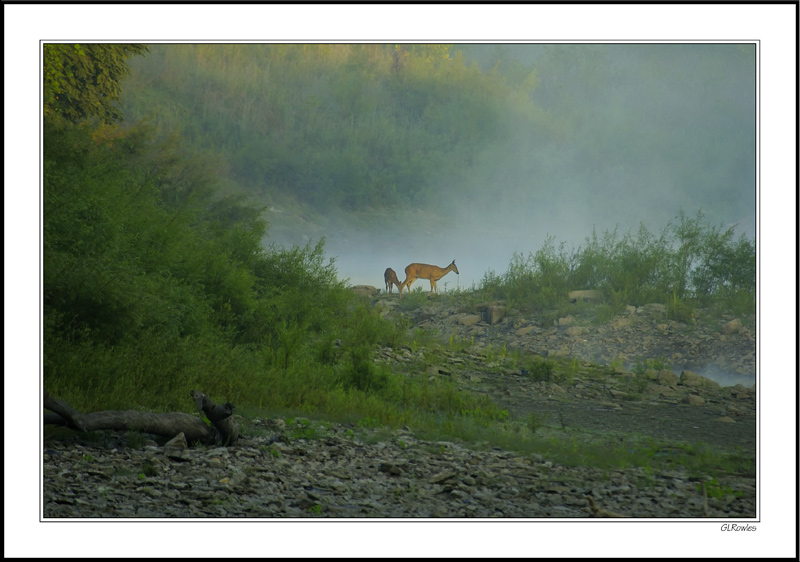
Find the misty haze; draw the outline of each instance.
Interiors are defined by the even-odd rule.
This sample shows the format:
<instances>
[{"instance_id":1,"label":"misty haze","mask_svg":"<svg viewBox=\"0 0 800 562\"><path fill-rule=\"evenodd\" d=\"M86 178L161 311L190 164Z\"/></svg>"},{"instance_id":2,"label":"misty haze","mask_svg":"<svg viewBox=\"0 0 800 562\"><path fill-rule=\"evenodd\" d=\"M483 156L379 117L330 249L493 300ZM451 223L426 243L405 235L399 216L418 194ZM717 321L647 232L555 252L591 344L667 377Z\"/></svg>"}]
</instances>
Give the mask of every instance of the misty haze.
<instances>
[{"instance_id":1,"label":"misty haze","mask_svg":"<svg viewBox=\"0 0 800 562\"><path fill-rule=\"evenodd\" d=\"M701 209L710 222L755 237L755 48L750 44L457 44L449 46L381 45L153 45L150 56L132 61L134 73L125 83L125 111L130 119L146 118L181 128L183 139L227 156L230 181L267 200L268 241L291 246L325 238L327 254L335 256L340 276L356 284L379 286L386 266L401 271L411 261L445 265L456 258L462 275L446 279L448 288L477 286L487 270L504 273L514 252L535 252L549 236L577 247L594 231L636 229L641 222L657 233L682 209L689 215ZM174 92L169 105L154 106L147 101ZM432 69L411 69L414 56Z\"/></svg>"}]
</instances>

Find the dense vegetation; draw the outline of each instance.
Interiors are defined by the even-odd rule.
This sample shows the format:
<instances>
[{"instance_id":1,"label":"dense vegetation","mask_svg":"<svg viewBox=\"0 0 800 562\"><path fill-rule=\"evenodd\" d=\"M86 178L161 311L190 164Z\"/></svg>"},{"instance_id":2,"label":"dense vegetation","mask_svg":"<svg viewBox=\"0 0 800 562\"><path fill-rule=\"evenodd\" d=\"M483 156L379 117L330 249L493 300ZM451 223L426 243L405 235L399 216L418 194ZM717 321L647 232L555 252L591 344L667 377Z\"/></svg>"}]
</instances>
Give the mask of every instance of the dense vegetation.
<instances>
[{"instance_id":1,"label":"dense vegetation","mask_svg":"<svg viewBox=\"0 0 800 562\"><path fill-rule=\"evenodd\" d=\"M218 161L210 155L192 153L171 137L161 141L147 126L104 125L105 110L96 111L73 95L74 119L45 118L44 175L44 382L49 391L84 409L141 407L154 410L189 409L188 390L198 387L220 400L229 400L241 406L318 412L340 418L369 418L380 423L406 423L411 419L460 416L461 410L480 411L490 421L498 411L489 400L462 395L449 383L393 374L373 364L372 354L376 345L394 345L407 336L404 327L384 321L339 281L333 262L325 262L322 245L281 249L262 245L266 226L259 210L240 196L220 195Z\"/></svg>"},{"instance_id":2,"label":"dense vegetation","mask_svg":"<svg viewBox=\"0 0 800 562\"><path fill-rule=\"evenodd\" d=\"M184 144L218 153L225 163L224 180L272 201L294 198L319 210L425 208L443 214L466 203L472 208L502 206L506 213L548 206L557 214L574 199L587 202L595 216L608 215L613 226L626 212L662 225L678 211L677 200L685 209L704 209L713 222L736 220L752 214L755 173L754 49L733 45L626 47L622 45L534 45L250 44L174 45L151 45L148 57L133 59L123 98L126 115L133 121L148 119L163 131L179 132Z\"/></svg>"},{"instance_id":3,"label":"dense vegetation","mask_svg":"<svg viewBox=\"0 0 800 562\"><path fill-rule=\"evenodd\" d=\"M640 305L651 302L666 304L670 318L682 321L692 321L696 307L714 307L739 314L754 314L756 303L756 250L754 241L742 236L735 238L733 229L710 225L699 210L693 218L681 211L658 235L652 234L643 223L635 235L629 232L621 236L616 230L599 235L594 231L579 248L570 249L550 237L540 249L527 255L515 254L506 273L499 275L491 271L485 273L480 289L493 298L503 298L523 310L545 312L566 303L569 292L576 289L600 289L617 312L626 305Z\"/></svg>"},{"instance_id":4,"label":"dense vegetation","mask_svg":"<svg viewBox=\"0 0 800 562\"><path fill-rule=\"evenodd\" d=\"M151 119L166 130L180 129L187 141L199 147L215 146L227 158L234 180L256 191L288 193L322 209L331 205L348 209L435 202L439 181L464 182L466 169L486 144L491 144L516 119L535 120L531 102L503 80L466 63L462 57L449 58L450 46L341 45L175 45L154 47L152 54L127 83L126 106L131 116Z\"/></svg>"}]
</instances>

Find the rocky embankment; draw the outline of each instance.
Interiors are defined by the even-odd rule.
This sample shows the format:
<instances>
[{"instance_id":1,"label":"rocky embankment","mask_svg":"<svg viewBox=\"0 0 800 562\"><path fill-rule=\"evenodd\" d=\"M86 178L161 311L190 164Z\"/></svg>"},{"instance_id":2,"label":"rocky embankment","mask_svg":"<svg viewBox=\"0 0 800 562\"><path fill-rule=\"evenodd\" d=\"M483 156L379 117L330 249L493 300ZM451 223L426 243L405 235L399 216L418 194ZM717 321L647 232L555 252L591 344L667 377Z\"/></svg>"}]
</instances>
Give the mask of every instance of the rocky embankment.
<instances>
[{"instance_id":1,"label":"rocky embankment","mask_svg":"<svg viewBox=\"0 0 800 562\"><path fill-rule=\"evenodd\" d=\"M470 448L454 443L418 440L410 431L385 432L298 420L251 420L265 434L246 437L233 446L218 448L187 448L159 445L152 441L135 448L118 436L104 434L91 441L61 438L44 443L44 518L100 518L105 517L176 518L217 517L221 518L318 517L349 518L578 518L612 516L643 518L753 517L755 513L755 486L752 477L698 478L680 470L655 472L638 467L608 471L593 468L558 465L540 456L522 455L490 448ZM297 431L315 436L290 439L282 437Z\"/></svg>"},{"instance_id":2,"label":"rocky embankment","mask_svg":"<svg viewBox=\"0 0 800 562\"><path fill-rule=\"evenodd\" d=\"M594 517L662 518L755 518L756 480L751 470L721 472L714 476L675 466L669 470L635 467L606 470L560 463L541 455L516 453L481 444L421 440L410 428L394 431L366 426L349 426L305 419L239 419L243 436L234 446L217 448L187 447L179 440L170 444L109 431L80 436L61 429L45 438L43 502L44 518L209 518L327 517L332 518L571 518ZM689 370L716 366L743 378L755 373L755 339L745 320L726 317L717 328L683 325L665 320L659 306L636 307L598 327L582 322L580 315L565 316L546 326L508 310L502 302L465 306L443 305L434 299L418 309L404 310L395 297L371 293L372 301L388 315L407 315L412 326L472 342L461 348L381 349L374 359L401 373L426 368L429 377L450 377L465 392L487 393L520 420L533 413L541 429L557 436L601 435L631 449L642 443L629 435L681 444L706 444L720 451L735 451L755 458L757 396L753 385L718 383ZM556 360L569 360L570 372L557 380L535 380L508 348L529 351ZM634 362L656 359L669 361L670 368L631 369ZM651 449L653 455L670 455L669 446Z\"/></svg>"},{"instance_id":3,"label":"rocky embankment","mask_svg":"<svg viewBox=\"0 0 800 562\"><path fill-rule=\"evenodd\" d=\"M438 333L444 338L454 337L472 342L479 347L490 345L519 349L546 357L569 357L602 364L611 364L632 368L638 363L644 365L656 362L666 365L675 372L686 370L697 372L726 386L740 383L749 387L755 383L756 367L756 338L753 318L742 318L731 315L715 317L707 310L699 309L688 323L667 319L666 306L656 303L627 307L623 313L597 325L591 305L594 300L593 291L575 291L574 313L566 313L548 323L541 318L522 314L502 301L474 303L463 297L460 303L432 298L422 306L405 308L397 295L381 294L373 287L359 286L356 290L371 299L385 316L401 315L407 318L413 327Z\"/></svg>"}]
</instances>

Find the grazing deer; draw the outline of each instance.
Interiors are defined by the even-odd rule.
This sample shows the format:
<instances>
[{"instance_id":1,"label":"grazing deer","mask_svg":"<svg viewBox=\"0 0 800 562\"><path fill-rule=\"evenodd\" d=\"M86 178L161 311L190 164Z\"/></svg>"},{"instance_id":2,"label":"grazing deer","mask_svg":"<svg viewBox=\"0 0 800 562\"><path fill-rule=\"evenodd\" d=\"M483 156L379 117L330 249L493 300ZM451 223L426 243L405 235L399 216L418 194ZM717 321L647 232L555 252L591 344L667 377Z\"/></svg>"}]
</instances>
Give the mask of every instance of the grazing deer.
<instances>
[{"instance_id":1,"label":"grazing deer","mask_svg":"<svg viewBox=\"0 0 800 562\"><path fill-rule=\"evenodd\" d=\"M400 285L400 295L402 299L403 287L408 287L410 292L410 285L417 279L426 279L430 280L431 288L430 294L438 293L436 282L448 273L453 270L456 274L460 274L453 259L450 265L445 268L432 265L417 263L412 263L405 268L406 280Z\"/></svg>"},{"instance_id":2,"label":"grazing deer","mask_svg":"<svg viewBox=\"0 0 800 562\"><path fill-rule=\"evenodd\" d=\"M402 291L402 286L394 270L388 267L385 271L384 276L386 291L391 294L392 293L393 285L397 285L398 289Z\"/></svg>"}]
</instances>

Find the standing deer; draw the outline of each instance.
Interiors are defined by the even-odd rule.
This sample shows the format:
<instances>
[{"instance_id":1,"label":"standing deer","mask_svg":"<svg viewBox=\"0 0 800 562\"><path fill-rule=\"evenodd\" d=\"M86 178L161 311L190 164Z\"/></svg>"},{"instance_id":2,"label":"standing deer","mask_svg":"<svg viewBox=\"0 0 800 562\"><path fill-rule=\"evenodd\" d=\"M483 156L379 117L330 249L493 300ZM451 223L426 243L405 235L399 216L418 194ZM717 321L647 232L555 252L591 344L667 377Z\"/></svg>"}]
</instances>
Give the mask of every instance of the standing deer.
<instances>
[{"instance_id":1,"label":"standing deer","mask_svg":"<svg viewBox=\"0 0 800 562\"><path fill-rule=\"evenodd\" d=\"M448 273L453 270L456 274L460 274L453 259L450 265L445 268L432 265L417 263L412 263L405 268L406 280L400 285L400 295L402 299L403 287L408 287L410 292L410 285L417 279L426 279L430 280L431 288L430 294L438 293L436 282Z\"/></svg>"},{"instance_id":2,"label":"standing deer","mask_svg":"<svg viewBox=\"0 0 800 562\"><path fill-rule=\"evenodd\" d=\"M384 276L386 291L391 294L392 292L393 286L395 284L402 293L402 286L394 270L388 267L385 271Z\"/></svg>"}]
</instances>

